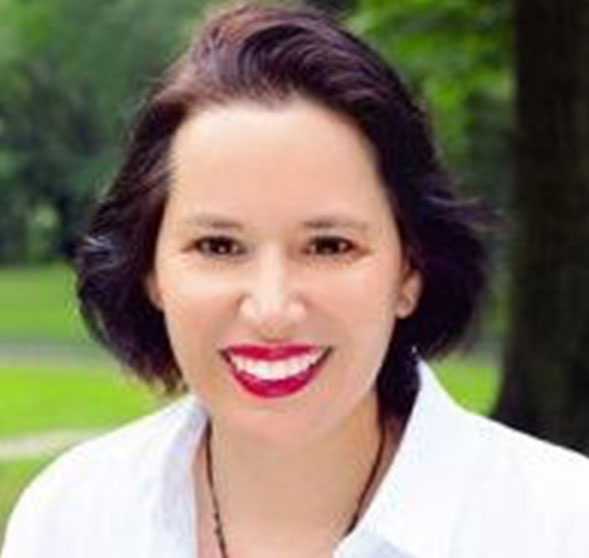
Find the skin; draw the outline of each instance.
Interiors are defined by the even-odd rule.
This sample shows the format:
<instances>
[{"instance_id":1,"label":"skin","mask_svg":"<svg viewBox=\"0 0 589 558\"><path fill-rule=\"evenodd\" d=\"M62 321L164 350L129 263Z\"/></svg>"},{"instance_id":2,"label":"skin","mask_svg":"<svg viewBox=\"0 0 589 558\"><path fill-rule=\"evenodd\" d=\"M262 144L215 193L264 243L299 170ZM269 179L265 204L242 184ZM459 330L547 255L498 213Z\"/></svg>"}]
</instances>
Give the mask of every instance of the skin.
<instances>
[{"instance_id":1,"label":"skin","mask_svg":"<svg viewBox=\"0 0 589 558\"><path fill-rule=\"evenodd\" d=\"M244 100L198 112L183 123L172 142L170 193L158 236L153 269L145 281L151 302L163 312L176 360L191 389L207 409L212 420L215 476L230 548L240 548L240 556L290 556L329 556L345 528L373 461L378 442L376 378L397 320L407 317L415 308L421 288L421 278L407 263L395 221L384 194L371 145L350 120L306 99L296 98L271 107ZM237 343L271 344L280 342L330 346L335 349L318 377L301 392L279 399L261 399L247 392L234 380L218 350ZM194 460L199 516L199 549L203 556L216 556L201 449ZM336 226L326 230L307 230L301 222L326 214L345 215L367 224L364 230ZM216 230L196 223L196 214L212 212L241 222L243 229ZM394 423L388 433L387 460L391 460L401 432ZM230 239L218 245L202 244L202 238L221 235ZM225 247L230 254L214 253Z\"/></svg>"}]
</instances>

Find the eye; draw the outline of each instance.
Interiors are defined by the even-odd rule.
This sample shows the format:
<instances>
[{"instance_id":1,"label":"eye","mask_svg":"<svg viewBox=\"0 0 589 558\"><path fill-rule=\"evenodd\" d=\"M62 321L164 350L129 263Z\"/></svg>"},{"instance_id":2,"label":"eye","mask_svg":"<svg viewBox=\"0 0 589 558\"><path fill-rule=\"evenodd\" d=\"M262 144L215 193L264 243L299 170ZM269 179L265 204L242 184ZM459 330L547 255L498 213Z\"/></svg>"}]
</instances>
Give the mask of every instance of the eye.
<instances>
[{"instance_id":1,"label":"eye","mask_svg":"<svg viewBox=\"0 0 589 558\"><path fill-rule=\"evenodd\" d=\"M317 248L317 251L323 254L328 253L326 254L342 255L352 251L354 247L353 243L344 238L333 236L326 236L324 237L319 237L314 240L314 244Z\"/></svg>"},{"instance_id":2,"label":"eye","mask_svg":"<svg viewBox=\"0 0 589 558\"><path fill-rule=\"evenodd\" d=\"M198 252L215 257L230 257L242 255L244 253L235 240L226 236L210 236L197 239L192 245ZM315 255L323 256L324 255L344 255L354 250L355 247L353 243L342 237L330 236L316 237L312 243L313 249L310 251Z\"/></svg>"},{"instance_id":3,"label":"eye","mask_svg":"<svg viewBox=\"0 0 589 558\"><path fill-rule=\"evenodd\" d=\"M194 242L193 247L199 252L216 256L230 256L241 255L240 251L236 250L237 244L232 238L224 236L218 236L214 237L204 237L199 239Z\"/></svg>"}]
</instances>

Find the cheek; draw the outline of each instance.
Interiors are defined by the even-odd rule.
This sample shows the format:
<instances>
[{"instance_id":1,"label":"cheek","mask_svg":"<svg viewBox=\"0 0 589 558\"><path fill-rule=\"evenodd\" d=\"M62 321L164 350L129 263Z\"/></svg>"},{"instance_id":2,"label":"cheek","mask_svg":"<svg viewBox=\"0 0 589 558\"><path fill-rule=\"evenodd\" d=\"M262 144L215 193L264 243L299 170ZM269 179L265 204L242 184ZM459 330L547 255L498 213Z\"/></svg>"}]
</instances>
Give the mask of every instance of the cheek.
<instances>
[{"instance_id":1,"label":"cheek","mask_svg":"<svg viewBox=\"0 0 589 558\"><path fill-rule=\"evenodd\" d=\"M359 344L365 358L371 363L370 368L376 373L382 362L394 331L396 316L395 308L397 303L399 278L398 269L395 261L385 259L377 261L365 275L362 288L353 305L356 322L356 330L359 337Z\"/></svg>"},{"instance_id":2,"label":"cheek","mask_svg":"<svg viewBox=\"0 0 589 558\"><path fill-rule=\"evenodd\" d=\"M389 262L375 259L351 272L321 283L321 292L315 291L317 300L321 300L335 312L341 321L349 324L353 331L359 333L367 329L373 332L381 330L394 319L394 310L396 298L396 285L398 280L394 265Z\"/></svg>"},{"instance_id":3,"label":"cheek","mask_svg":"<svg viewBox=\"0 0 589 558\"><path fill-rule=\"evenodd\" d=\"M374 381L387 351L395 323L395 306L397 291L398 276L394 262L379 260L359 268L354 273L322 285L321 292L315 290L316 300L322 300L331 315L333 322L339 329L335 338L340 346L341 361L337 364L350 371L349 386L353 392L361 383L365 388Z\"/></svg>"},{"instance_id":4,"label":"cheek","mask_svg":"<svg viewBox=\"0 0 589 558\"><path fill-rule=\"evenodd\" d=\"M167 286L162 291L163 310L172 347L181 366L196 355L201 359L205 356L214 353L214 349L219 345L219 336L224 320L228 319L230 310L226 290L220 287L219 283L201 276L176 270L177 272L163 277L162 283ZM208 350L204 351L205 346Z\"/></svg>"},{"instance_id":5,"label":"cheek","mask_svg":"<svg viewBox=\"0 0 589 558\"><path fill-rule=\"evenodd\" d=\"M182 375L193 392L198 394L203 402L215 399L215 394L224 389L221 375L214 373L222 363L218 350L231 313L227 308L226 297L217 289L211 288L211 281L195 280L188 282L177 281L175 290L164 300L166 325L172 349Z\"/></svg>"},{"instance_id":6,"label":"cheek","mask_svg":"<svg viewBox=\"0 0 589 558\"><path fill-rule=\"evenodd\" d=\"M166 265L161 266L159 276L159 284L166 313L194 318L217 307L228 295L227 281L200 270L184 257L180 256L174 260L170 257ZM200 310L195 313L195 309Z\"/></svg>"}]
</instances>

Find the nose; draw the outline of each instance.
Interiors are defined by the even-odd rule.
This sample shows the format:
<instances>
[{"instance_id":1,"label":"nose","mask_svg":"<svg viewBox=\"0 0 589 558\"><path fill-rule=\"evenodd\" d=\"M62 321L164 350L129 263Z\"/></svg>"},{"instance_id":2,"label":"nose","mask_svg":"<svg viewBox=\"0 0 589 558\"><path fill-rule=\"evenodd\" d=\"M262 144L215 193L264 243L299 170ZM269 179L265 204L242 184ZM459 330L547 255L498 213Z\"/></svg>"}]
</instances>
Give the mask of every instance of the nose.
<instances>
[{"instance_id":1,"label":"nose","mask_svg":"<svg viewBox=\"0 0 589 558\"><path fill-rule=\"evenodd\" d=\"M289 272L288 263L278 250L269 250L258 258L246 282L246 292L241 307L241 314L246 322L258 336L267 340L287 340L293 338L296 327L304 320L305 309L299 293L294 285L294 278Z\"/></svg>"}]
</instances>

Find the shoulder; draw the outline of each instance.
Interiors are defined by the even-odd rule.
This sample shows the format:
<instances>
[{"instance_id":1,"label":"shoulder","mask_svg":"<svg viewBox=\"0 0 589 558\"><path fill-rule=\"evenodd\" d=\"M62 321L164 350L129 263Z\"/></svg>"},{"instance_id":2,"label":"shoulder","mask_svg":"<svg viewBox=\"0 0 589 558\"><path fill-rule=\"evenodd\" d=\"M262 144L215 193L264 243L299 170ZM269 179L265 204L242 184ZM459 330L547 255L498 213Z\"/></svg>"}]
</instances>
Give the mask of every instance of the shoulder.
<instances>
[{"instance_id":1,"label":"shoulder","mask_svg":"<svg viewBox=\"0 0 589 558\"><path fill-rule=\"evenodd\" d=\"M59 456L46 467L26 489L25 494L30 491L50 490L72 480L71 475L82 473L93 475L106 475L110 478L129 469L134 469L138 464L149 462L147 451L160 445L167 434L171 434L187 408L189 402L187 398L181 398L147 415L143 416L112 430L74 446Z\"/></svg>"},{"instance_id":2,"label":"shoulder","mask_svg":"<svg viewBox=\"0 0 589 558\"><path fill-rule=\"evenodd\" d=\"M488 461L487 470L495 471L499 474L504 474L511 478L522 475L530 483L542 483L546 490L553 483L563 490L566 486L581 485L589 489L589 458L581 453L525 433L488 418L470 414L470 420L477 436L481 438L483 450L487 452Z\"/></svg>"},{"instance_id":3,"label":"shoulder","mask_svg":"<svg viewBox=\"0 0 589 558\"><path fill-rule=\"evenodd\" d=\"M486 418L468 414L467 418L481 450L478 456L472 489L467 497L466 513L496 526L504 533L504 538L516 545L531 544L547 549L552 549L561 556L577 556L564 550L582 545L589 556L589 535L585 526L589 512L589 458L577 452L527 434ZM468 519L465 524L469 524L474 520Z\"/></svg>"},{"instance_id":4,"label":"shoulder","mask_svg":"<svg viewBox=\"0 0 589 558\"><path fill-rule=\"evenodd\" d=\"M41 556L40 550L32 550L49 541L54 555L62 551L58 545L70 538L72 529L80 529L76 536L82 541L84 531L97 528L112 529L116 521L115 517L130 513L137 518L137 514L131 507L157 485L157 477L166 449L173 446L175 437L188 415L191 402L190 397L184 397L167 405L159 410L76 446L65 452L48 465L24 490L9 519L2 558L11 558L18 556ZM104 522L108 518L109 526Z\"/></svg>"}]
</instances>

